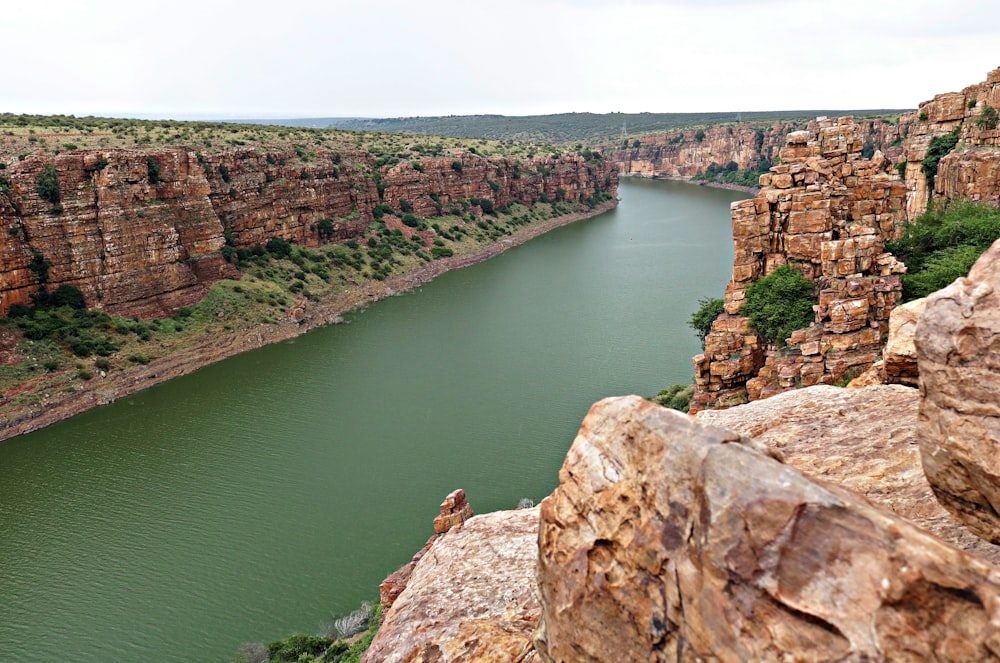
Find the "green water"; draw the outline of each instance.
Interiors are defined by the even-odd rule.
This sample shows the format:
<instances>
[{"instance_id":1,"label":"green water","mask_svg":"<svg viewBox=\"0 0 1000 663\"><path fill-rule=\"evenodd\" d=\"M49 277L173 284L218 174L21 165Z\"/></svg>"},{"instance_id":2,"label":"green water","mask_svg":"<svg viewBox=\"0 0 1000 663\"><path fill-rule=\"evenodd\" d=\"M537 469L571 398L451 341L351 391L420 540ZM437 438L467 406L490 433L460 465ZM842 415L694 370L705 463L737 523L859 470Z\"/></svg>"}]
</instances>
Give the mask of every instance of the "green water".
<instances>
[{"instance_id":1,"label":"green water","mask_svg":"<svg viewBox=\"0 0 1000 663\"><path fill-rule=\"evenodd\" d=\"M378 581L403 563L426 541L440 500L453 488L464 487L476 512L513 508L522 496L538 500L555 488L559 466L590 403L606 395L650 394L672 383L689 381L698 344L685 322L702 295L721 295L733 259L728 206L746 195L672 182L623 181L619 209L550 233L487 262L451 273L410 293L378 302L339 325L236 357L0 446L0 662L229 661L240 644L318 630L319 624L376 596Z\"/></svg>"}]
</instances>

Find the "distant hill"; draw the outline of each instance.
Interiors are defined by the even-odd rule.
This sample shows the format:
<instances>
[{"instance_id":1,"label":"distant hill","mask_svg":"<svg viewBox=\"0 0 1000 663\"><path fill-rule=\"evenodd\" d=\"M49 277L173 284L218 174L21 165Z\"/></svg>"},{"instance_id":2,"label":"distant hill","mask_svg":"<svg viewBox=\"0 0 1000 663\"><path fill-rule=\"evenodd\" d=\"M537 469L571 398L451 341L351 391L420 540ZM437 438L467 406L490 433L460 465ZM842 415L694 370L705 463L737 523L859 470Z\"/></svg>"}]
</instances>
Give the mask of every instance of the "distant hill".
<instances>
[{"instance_id":1,"label":"distant hill","mask_svg":"<svg viewBox=\"0 0 1000 663\"><path fill-rule=\"evenodd\" d=\"M280 120L245 120L250 123L399 133L555 143L598 142L619 138L624 128L628 136L671 131L727 123L767 123L785 120L806 120L821 116L853 115L859 117L897 115L910 109L869 109L865 110L810 110L753 112L657 113L611 113L607 114L577 113L525 116L486 115L385 118L315 118Z\"/></svg>"}]
</instances>

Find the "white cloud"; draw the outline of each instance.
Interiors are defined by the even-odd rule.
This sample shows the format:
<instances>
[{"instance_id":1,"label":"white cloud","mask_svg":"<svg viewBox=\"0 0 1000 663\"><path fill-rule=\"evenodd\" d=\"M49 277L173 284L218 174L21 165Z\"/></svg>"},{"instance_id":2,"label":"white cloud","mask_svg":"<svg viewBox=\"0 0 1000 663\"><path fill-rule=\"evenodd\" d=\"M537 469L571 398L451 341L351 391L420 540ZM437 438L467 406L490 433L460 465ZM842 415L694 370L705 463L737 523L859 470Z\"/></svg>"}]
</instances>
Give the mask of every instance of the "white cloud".
<instances>
[{"instance_id":1,"label":"white cloud","mask_svg":"<svg viewBox=\"0 0 1000 663\"><path fill-rule=\"evenodd\" d=\"M1000 62L989 61L1000 32L1000 7L982 0L955 1L945 11L932 0L843 0L835 4L786 0L516 0L490 4L449 0L359 2L307 0L224 2L209 0L176 0L166 5L117 0L51 0L45 3L19 3L4 13L5 51L15 55L6 71L2 110L17 112L200 114L236 116L302 116L643 111L810 109L911 107L933 95L978 82Z\"/></svg>"}]
</instances>

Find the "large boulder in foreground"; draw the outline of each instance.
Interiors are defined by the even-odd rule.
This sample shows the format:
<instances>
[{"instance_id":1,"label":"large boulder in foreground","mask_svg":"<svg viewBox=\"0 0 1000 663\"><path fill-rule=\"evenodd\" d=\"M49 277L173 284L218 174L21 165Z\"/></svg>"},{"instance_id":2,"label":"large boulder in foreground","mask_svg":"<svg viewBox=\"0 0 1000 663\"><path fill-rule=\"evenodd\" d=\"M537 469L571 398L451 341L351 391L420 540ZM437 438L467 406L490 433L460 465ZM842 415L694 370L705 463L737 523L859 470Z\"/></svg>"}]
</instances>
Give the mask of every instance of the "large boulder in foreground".
<instances>
[{"instance_id":1,"label":"large boulder in foreground","mask_svg":"<svg viewBox=\"0 0 1000 663\"><path fill-rule=\"evenodd\" d=\"M543 610L535 642L538 655L549 661L915 661L994 661L1000 653L1000 573L989 564L940 541L902 519L880 511L856 494L832 485L821 486L767 455L736 433L698 423L634 396L602 400L591 408L560 472L560 487L541 504L538 580Z\"/></svg>"},{"instance_id":2,"label":"large boulder in foreground","mask_svg":"<svg viewBox=\"0 0 1000 663\"><path fill-rule=\"evenodd\" d=\"M959 278L949 286L929 296L925 311L920 317L915 337L923 397L920 409L919 440L924 469L937 497L946 508L978 535L993 543L1000 543L1000 387L1000 244L999 240L976 262L967 278Z\"/></svg>"},{"instance_id":3,"label":"large boulder in foreground","mask_svg":"<svg viewBox=\"0 0 1000 663\"><path fill-rule=\"evenodd\" d=\"M393 604L363 660L374 663L393 662L501 661L522 662L533 660L532 638L540 610L535 591L535 573L537 554L538 507L529 509L496 512L475 516L440 536L418 562L405 588Z\"/></svg>"},{"instance_id":4,"label":"large boulder in foreground","mask_svg":"<svg viewBox=\"0 0 1000 663\"><path fill-rule=\"evenodd\" d=\"M896 385L849 389L820 385L777 395L771 398L724 410L705 411L698 414L698 421L730 429L782 454L784 462L814 479L834 483L859 493L877 505L907 519L945 541L994 563L1000 563L1000 548L977 537L948 513L935 498L921 466L916 428L920 394L916 389Z\"/></svg>"}]
</instances>

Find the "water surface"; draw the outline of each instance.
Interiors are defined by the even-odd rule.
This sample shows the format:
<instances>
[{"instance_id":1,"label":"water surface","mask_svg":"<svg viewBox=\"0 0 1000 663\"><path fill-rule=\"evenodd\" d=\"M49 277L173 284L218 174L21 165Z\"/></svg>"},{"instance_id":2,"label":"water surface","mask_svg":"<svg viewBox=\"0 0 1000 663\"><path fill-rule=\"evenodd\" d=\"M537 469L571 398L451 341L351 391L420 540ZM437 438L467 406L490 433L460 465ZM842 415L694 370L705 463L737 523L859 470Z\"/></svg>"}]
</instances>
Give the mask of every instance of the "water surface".
<instances>
[{"instance_id":1,"label":"water surface","mask_svg":"<svg viewBox=\"0 0 1000 663\"><path fill-rule=\"evenodd\" d=\"M302 337L233 358L34 433L0 444L0 660L26 662L229 661L241 643L318 630L320 622L376 596L379 580L409 559L431 533L436 507L450 490L464 486L476 512L514 507L522 496L538 500L555 488L559 466L588 407L600 397L630 393L649 395L670 384L690 381L698 342L685 323L702 296L720 296L733 264L728 205L746 194L670 182L627 180L620 187L621 205L612 212L553 231L487 262L443 275L428 285L347 316L348 323L316 330Z\"/></svg>"}]
</instances>

